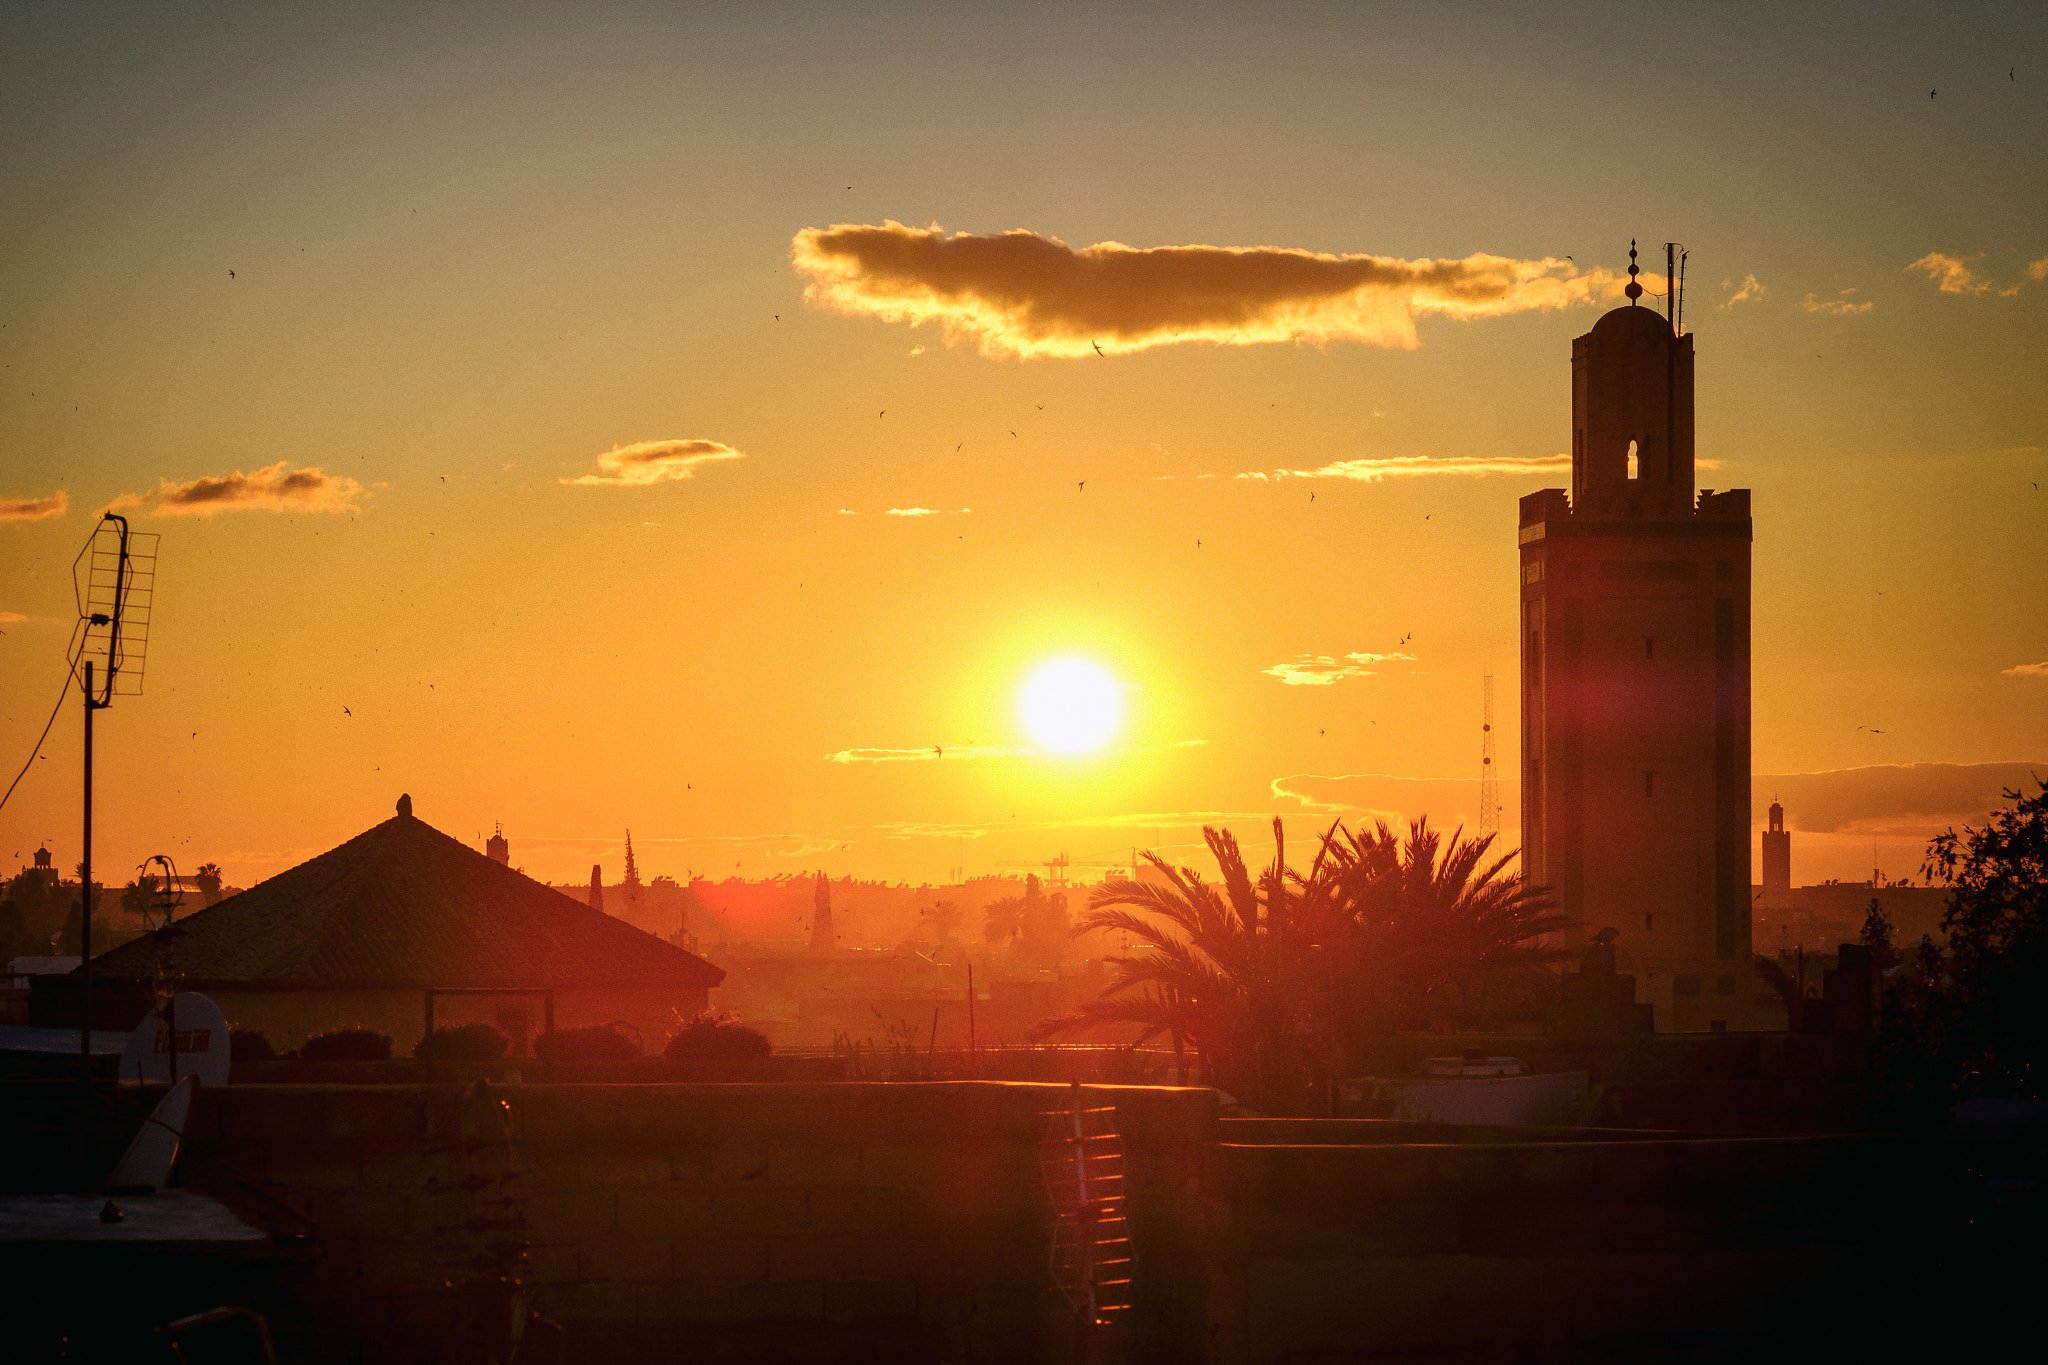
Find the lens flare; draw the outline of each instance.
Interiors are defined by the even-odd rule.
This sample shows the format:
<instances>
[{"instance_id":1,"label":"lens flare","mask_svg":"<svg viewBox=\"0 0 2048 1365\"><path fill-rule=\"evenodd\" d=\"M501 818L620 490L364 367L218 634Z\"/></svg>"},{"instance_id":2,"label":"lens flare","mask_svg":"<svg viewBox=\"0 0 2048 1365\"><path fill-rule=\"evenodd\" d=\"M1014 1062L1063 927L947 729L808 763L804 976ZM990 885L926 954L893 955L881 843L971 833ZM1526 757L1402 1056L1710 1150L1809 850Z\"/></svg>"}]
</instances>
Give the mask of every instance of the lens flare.
<instances>
[{"instance_id":1,"label":"lens flare","mask_svg":"<svg viewBox=\"0 0 2048 1365\"><path fill-rule=\"evenodd\" d=\"M1115 734L1123 719L1122 687L1101 668L1088 660L1071 658L1052 661L1038 668L1025 683L1020 696L1020 709L1025 729L1043 747L1064 754L1080 754L1098 748Z\"/></svg>"}]
</instances>

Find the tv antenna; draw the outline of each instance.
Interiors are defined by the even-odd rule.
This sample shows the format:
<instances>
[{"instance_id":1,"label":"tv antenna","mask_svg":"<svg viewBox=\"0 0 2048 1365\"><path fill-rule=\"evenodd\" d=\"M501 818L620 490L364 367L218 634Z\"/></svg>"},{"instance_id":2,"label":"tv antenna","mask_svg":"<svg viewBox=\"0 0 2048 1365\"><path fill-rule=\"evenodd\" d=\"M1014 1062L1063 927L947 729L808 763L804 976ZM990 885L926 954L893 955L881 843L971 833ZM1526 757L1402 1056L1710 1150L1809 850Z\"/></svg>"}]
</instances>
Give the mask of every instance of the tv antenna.
<instances>
[{"instance_id":1,"label":"tv antenna","mask_svg":"<svg viewBox=\"0 0 2048 1365\"><path fill-rule=\"evenodd\" d=\"M1063 889L1066 885L1066 870L1070 865L1070 857L1063 851L1057 858L1042 863L1048 870L1048 886L1053 889Z\"/></svg>"},{"instance_id":2,"label":"tv antenna","mask_svg":"<svg viewBox=\"0 0 2048 1365\"><path fill-rule=\"evenodd\" d=\"M110 707L116 695L141 695L160 536L155 533L133 533L125 517L106 511L74 563L74 586L79 618L72 637L69 658L83 696L82 858L80 872L81 976L80 1059L82 1078L91 1082L92 967L91 926L97 898L91 874L93 798L93 718L96 711Z\"/></svg>"},{"instance_id":3,"label":"tv antenna","mask_svg":"<svg viewBox=\"0 0 2048 1365\"><path fill-rule=\"evenodd\" d=\"M170 927L176 910L183 904L185 893L183 882L172 860L166 855L158 854L146 859L137 869L137 887L147 886L148 893L143 912L145 930L154 931Z\"/></svg>"},{"instance_id":4,"label":"tv antenna","mask_svg":"<svg viewBox=\"0 0 2048 1365\"><path fill-rule=\"evenodd\" d=\"M1493 676L1489 669L1483 676L1482 767L1480 794L1479 826L1481 835L1498 834L1500 826L1500 807L1497 777L1495 771L1495 742L1492 729L1493 717Z\"/></svg>"}]
</instances>

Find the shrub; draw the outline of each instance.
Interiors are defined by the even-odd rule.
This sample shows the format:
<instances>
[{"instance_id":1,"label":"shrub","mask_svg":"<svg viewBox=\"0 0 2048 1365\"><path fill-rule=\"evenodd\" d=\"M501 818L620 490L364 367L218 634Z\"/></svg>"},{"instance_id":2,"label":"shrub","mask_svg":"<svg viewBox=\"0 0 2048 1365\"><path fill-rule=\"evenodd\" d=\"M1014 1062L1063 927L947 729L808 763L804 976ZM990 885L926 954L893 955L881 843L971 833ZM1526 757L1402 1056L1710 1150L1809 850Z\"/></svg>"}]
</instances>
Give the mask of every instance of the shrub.
<instances>
[{"instance_id":1,"label":"shrub","mask_svg":"<svg viewBox=\"0 0 2048 1365\"><path fill-rule=\"evenodd\" d=\"M511 1042L504 1033L488 1023L477 1022L456 1026L444 1026L425 1036L415 1045L412 1055L420 1060L488 1062L504 1058Z\"/></svg>"},{"instance_id":2,"label":"shrub","mask_svg":"<svg viewBox=\"0 0 2048 1365\"><path fill-rule=\"evenodd\" d=\"M367 1028L351 1027L314 1036L308 1039L300 1050L301 1059L308 1061L381 1061L390 1059L393 1045L392 1038Z\"/></svg>"},{"instance_id":3,"label":"shrub","mask_svg":"<svg viewBox=\"0 0 2048 1365\"><path fill-rule=\"evenodd\" d=\"M534 1042L534 1056L545 1062L609 1062L633 1060L642 1055L638 1039L629 1030L631 1026L616 1023L583 1028L553 1030L540 1035Z\"/></svg>"},{"instance_id":4,"label":"shrub","mask_svg":"<svg viewBox=\"0 0 2048 1365\"><path fill-rule=\"evenodd\" d=\"M663 1055L668 1061L715 1061L750 1060L769 1057L772 1052L771 1044L764 1034L742 1023L737 1016L707 1010L690 1020L668 1040Z\"/></svg>"},{"instance_id":5,"label":"shrub","mask_svg":"<svg viewBox=\"0 0 2048 1365\"><path fill-rule=\"evenodd\" d=\"M231 1061L267 1061L276 1059L277 1053L265 1034L259 1030L244 1028L230 1028Z\"/></svg>"}]
</instances>

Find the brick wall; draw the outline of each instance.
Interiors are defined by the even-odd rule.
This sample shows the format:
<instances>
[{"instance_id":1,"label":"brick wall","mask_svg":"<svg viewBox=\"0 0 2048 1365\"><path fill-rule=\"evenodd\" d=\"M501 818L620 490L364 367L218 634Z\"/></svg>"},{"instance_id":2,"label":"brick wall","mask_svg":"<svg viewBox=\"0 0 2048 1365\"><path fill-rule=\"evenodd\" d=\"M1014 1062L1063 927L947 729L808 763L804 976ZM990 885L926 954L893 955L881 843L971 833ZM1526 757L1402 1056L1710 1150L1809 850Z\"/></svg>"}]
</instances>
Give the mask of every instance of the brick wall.
<instances>
[{"instance_id":1,"label":"brick wall","mask_svg":"<svg viewBox=\"0 0 2048 1365\"><path fill-rule=\"evenodd\" d=\"M338 1351L390 1362L459 1356L506 1311L490 1286L504 1273L518 1276L540 1314L566 1327L573 1359L652 1355L715 1341L768 1358L800 1350L838 1358L1028 1361L1059 1351L1066 1313L1048 1278L1050 1212L1040 1170L1043 1113L1068 1101L1064 1086L969 1082L928 1084L544 1086L462 1091L449 1087L238 1086L206 1094L189 1152L196 1169L229 1170L317 1224L324 1251L296 1288ZM1140 1265L1135 1329L1163 1359L1199 1355L1202 1279L1184 1211L1198 1207L1202 1164L1214 1154L1216 1097L1206 1090L1090 1087L1090 1103L1115 1102L1130 1145L1130 1211Z\"/></svg>"}]
</instances>

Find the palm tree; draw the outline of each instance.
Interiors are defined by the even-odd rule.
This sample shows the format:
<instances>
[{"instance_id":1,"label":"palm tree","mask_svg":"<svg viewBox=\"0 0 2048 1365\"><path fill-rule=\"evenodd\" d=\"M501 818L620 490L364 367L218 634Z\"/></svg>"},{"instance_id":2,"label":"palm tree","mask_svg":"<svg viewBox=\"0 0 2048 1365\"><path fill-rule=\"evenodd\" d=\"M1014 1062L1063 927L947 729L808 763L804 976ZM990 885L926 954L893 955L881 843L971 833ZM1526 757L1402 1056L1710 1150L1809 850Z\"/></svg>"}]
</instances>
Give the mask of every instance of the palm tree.
<instances>
[{"instance_id":1,"label":"palm tree","mask_svg":"<svg viewBox=\"0 0 2048 1365\"><path fill-rule=\"evenodd\" d=\"M1112 878L1095 891L1075 932L1115 929L1145 945L1143 955L1109 957L1114 973L1102 996L1034 1030L1041 1037L1092 1025L1127 1022L1141 1026L1140 1041L1165 1034L1194 1048L1207 1080L1246 1096L1265 1112L1290 1112L1307 1102L1312 1077L1321 1086L1326 1113L1354 1048L1417 1014L1468 1013L1490 983L1540 970L1567 953L1540 940L1564 924L1542 893L1508 870L1513 853L1489 859L1494 837L1445 839L1423 819L1412 822L1404 838L1383 822L1357 834L1333 823L1306 875L1287 869L1282 823L1275 819L1276 856L1254 884L1232 833L1205 827L1203 836L1224 877L1219 887L1146 853L1166 884Z\"/></svg>"},{"instance_id":2,"label":"palm tree","mask_svg":"<svg viewBox=\"0 0 2048 1365\"><path fill-rule=\"evenodd\" d=\"M1469 1023L1484 1013L1489 988L1520 981L1570 955L1547 937L1566 926L1543 890L1509 869L1517 853L1493 854L1494 835L1466 839L1461 828L1446 838L1423 817L1411 821L1405 836L1381 820L1368 832L1335 827L1325 838L1321 867L1331 908L1326 952L1346 983L1335 998L1349 1042L1415 1019Z\"/></svg>"},{"instance_id":3,"label":"palm tree","mask_svg":"<svg viewBox=\"0 0 2048 1365\"><path fill-rule=\"evenodd\" d=\"M1193 868L1174 868L1153 852L1144 855L1165 884L1112 877L1094 891L1073 933L1112 930L1128 935L1148 951L1107 958L1115 973L1101 996L1033 1030L1039 1038L1100 1024L1137 1023L1140 1043L1165 1033L1177 1048L1192 1048L1206 1080L1245 1096L1262 1109L1288 1108L1304 1040L1316 1022L1303 997L1289 992L1291 943L1297 941L1308 898L1289 891L1282 841L1274 862L1254 883L1232 832L1205 827L1203 837L1223 876L1221 885L1206 883ZM1280 820L1275 819L1276 840L1284 839Z\"/></svg>"}]
</instances>

